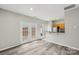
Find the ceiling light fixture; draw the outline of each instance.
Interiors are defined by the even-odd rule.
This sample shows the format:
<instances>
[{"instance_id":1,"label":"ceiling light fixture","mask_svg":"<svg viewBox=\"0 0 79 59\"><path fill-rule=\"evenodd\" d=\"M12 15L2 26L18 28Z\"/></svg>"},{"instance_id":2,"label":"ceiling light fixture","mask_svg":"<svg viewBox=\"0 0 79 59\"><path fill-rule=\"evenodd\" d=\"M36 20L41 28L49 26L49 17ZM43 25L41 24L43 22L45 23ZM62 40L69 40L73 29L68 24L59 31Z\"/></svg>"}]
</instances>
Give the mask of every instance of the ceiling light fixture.
<instances>
[{"instance_id":1,"label":"ceiling light fixture","mask_svg":"<svg viewBox=\"0 0 79 59\"><path fill-rule=\"evenodd\" d=\"M34 8L30 8L31 12L33 9Z\"/></svg>"}]
</instances>

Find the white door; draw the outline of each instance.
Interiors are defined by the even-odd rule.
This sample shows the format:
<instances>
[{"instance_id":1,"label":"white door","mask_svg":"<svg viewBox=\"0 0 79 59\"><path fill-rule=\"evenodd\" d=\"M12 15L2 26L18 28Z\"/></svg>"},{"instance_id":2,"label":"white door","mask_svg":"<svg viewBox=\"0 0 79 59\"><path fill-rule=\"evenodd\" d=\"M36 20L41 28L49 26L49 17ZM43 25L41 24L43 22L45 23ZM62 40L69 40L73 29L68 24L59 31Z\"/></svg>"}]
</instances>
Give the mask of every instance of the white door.
<instances>
[{"instance_id":1,"label":"white door","mask_svg":"<svg viewBox=\"0 0 79 59\"><path fill-rule=\"evenodd\" d=\"M37 28L35 23L29 23L25 21L21 21L20 26L21 24L21 29L20 27L21 31L21 42L24 43L34 40L36 40L36 35L37 35L36 31L37 33Z\"/></svg>"},{"instance_id":2,"label":"white door","mask_svg":"<svg viewBox=\"0 0 79 59\"><path fill-rule=\"evenodd\" d=\"M24 43L29 41L30 31L29 33L30 29L29 31L30 27L29 29L29 23L28 23L25 21L21 21L20 24L20 28L21 38L21 42Z\"/></svg>"},{"instance_id":3,"label":"white door","mask_svg":"<svg viewBox=\"0 0 79 59\"><path fill-rule=\"evenodd\" d=\"M32 40L36 40L36 35L37 35L36 31L37 33L37 28L35 23L31 23L30 26L31 24L30 29L30 37L31 35L30 39Z\"/></svg>"}]
</instances>

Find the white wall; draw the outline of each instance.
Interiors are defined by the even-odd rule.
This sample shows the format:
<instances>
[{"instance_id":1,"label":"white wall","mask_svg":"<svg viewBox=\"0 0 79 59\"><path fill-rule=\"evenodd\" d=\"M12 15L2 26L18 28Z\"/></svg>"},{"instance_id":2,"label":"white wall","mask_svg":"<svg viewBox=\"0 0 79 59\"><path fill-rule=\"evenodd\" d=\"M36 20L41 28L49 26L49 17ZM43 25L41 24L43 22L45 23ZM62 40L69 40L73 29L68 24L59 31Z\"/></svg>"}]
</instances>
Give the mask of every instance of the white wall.
<instances>
[{"instance_id":1,"label":"white wall","mask_svg":"<svg viewBox=\"0 0 79 59\"><path fill-rule=\"evenodd\" d=\"M43 21L42 21L38 19L34 19L34 18L23 15L9 11L2 9L0 9L0 51L8 48L16 46L20 44L21 44L20 33L20 23L22 20L28 22L28 23L31 22L38 24L44 24L47 22ZM29 28L31 26L30 24ZM37 33L37 35L38 35L38 34Z\"/></svg>"},{"instance_id":2,"label":"white wall","mask_svg":"<svg viewBox=\"0 0 79 59\"><path fill-rule=\"evenodd\" d=\"M17 15L14 16L14 14L9 13L1 9L0 10L0 50L1 50L11 47L15 46L20 44L20 33L19 35L20 31L19 29L20 25L19 27L19 21L17 20L19 20Z\"/></svg>"},{"instance_id":3,"label":"white wall","mask_svg":"<svg viewBox=\"0 0 79 59\"><path fill-rule=\"evenodd\" d=\"M61 45L70 47L75 49L79 49L79 8L75 9L74 9L70 11L65 12L65 33L47 33L46 35L46 39L43 40L47 40L47 41L55 43Z\"/></svg>"}]
</instances>

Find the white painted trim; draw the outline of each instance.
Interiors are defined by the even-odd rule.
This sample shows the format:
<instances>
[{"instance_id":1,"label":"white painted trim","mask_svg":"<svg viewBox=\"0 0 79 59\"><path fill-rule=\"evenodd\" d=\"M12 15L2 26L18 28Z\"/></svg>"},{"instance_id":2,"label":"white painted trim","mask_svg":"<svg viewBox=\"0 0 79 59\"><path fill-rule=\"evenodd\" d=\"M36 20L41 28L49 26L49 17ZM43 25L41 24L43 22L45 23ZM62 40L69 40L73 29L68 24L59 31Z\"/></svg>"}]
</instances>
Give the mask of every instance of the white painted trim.
<instances>
[{"instance_id":1,"label":"white painted trim","mask_svg":"<svg viewBox=\"0 0 79 59\"><path fill-rule=\"evenodd\" d=\"M79 7L79 4L76 4L76 7L66 10L64 11L66 12L70 11Z\"/></svg>"},{"instance_id":2,"label":"white painted trim","mask_svg":"<svg viewBox=\"0 0 79 59\"><path fill-rule=\"evenodd\" d=\"M19 44L18 44L14 46L12 46L5 48L0 49L0 51L2 51L8 49L21 45L23 43Z\"/></svg>"},{"instance_id":3,"label":"white painted trim","mask_svg":"<svg viewBox=\"0 0 79 59\"><path fill-rule=\"evenodd\" d=\"M42 39L48 42L57 44L63 46L67 47L72 49L79 50L79 49L74 47L63 44L56 42L51 42L50 40Z\"/></svg>"}]
</instances>

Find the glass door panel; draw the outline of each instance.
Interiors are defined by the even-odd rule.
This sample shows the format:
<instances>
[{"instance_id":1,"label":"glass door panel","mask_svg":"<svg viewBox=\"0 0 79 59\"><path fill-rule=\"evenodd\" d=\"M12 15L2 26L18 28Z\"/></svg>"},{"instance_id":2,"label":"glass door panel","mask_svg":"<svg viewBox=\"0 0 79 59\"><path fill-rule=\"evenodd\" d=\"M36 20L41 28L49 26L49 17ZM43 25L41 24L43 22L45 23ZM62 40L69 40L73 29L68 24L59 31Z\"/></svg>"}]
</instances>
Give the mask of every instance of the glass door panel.
<instances>
[{"instance_id":1,"label":"glass door panel","mask_svg":"<svg viewBox=\"0 0 79 59\"><path fill-rule=\"evenodd\" d=\"M36 28L33 27L32 30L32 39L35 39L36 35Z\"/></svg>"},{"instance_id":2,"label":"glass door panel","mask_svg":"<svg viewBox=\"0 0 79 59\"><path fill-rule=\"evenodd\" d=\"M28 39L28 27L23 27L22 30L23 41L26 41L24 40Z\"/></svg>"}]
</instances>

